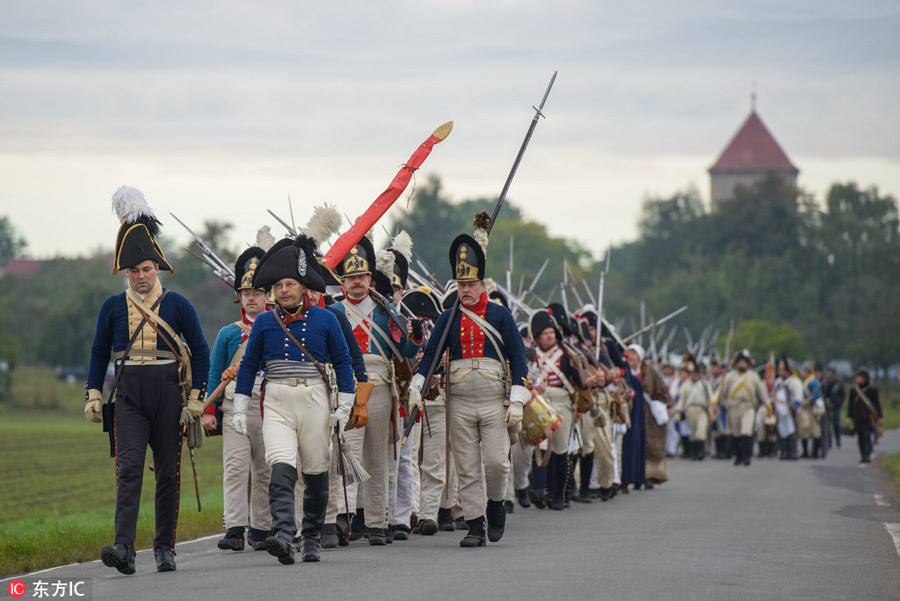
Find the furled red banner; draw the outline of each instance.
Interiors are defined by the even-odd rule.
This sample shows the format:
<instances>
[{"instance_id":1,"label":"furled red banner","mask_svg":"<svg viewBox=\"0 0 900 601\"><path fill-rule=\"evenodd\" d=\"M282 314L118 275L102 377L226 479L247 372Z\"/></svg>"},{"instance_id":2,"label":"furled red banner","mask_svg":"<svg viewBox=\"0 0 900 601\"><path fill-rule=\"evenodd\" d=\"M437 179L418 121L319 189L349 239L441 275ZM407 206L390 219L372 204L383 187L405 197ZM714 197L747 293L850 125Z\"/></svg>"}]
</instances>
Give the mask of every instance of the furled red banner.
<instances>
[{"instance_id":1,"label":"furled red banner","mask_svg":"<svg viewBox=\"0 0 900 601\"><path fill-rule=\"evenodd\" d=\"M444 124L435 130L433 134L423 143L418 147L396 175L386 190L381 193L361 217L344 233L338 239L325 255L325 262L329 268L334 269L347 254L377 222L400 196L408 185L414 171L418 169L429 155L434 145L446 138L452 129L453 121Z\"/></svg>"}]
</instances>

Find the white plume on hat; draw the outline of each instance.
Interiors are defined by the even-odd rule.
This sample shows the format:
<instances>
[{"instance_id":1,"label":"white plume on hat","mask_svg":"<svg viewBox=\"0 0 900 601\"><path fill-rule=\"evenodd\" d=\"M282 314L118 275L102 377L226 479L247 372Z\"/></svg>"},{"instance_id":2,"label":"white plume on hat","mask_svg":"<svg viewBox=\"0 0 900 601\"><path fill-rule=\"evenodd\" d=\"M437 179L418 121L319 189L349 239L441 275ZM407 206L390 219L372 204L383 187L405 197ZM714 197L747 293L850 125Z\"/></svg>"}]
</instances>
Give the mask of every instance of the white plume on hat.
<instances>
[{"instance_id":1,"label":"white plume on hat","mask_svg":"<svg viewBox=\"0 0 900 601\"><path fill-rule=\"evenodd\" d=\"M392 245L393 250L397 251L407 259L407 261L412 261L412 254L413 242L411 236L404 230L402 230L393 238Z\"/></svg>"},{"instance_id":2,"label":"white plume on hat","mask_svg":"<svg viewBox=\"0 0 900 601\"><path fill-rule=\"evenodd\" d=\"M316 241L317 245L321 245L339 231L342 222L340 214L334 206L325 203L321 206L315 207L311 216L302 232Z\"/></svg>"},{"instance_id":3,"label":"white plume on hat","mask_svg":"<svg viewBox=\"0 0 900 601\"><path fill-rule=\"evenodd\" d=\"M395 262L395 254L389 250L382 250L376 253L376 269L389 278L392 276Z\"/></svg>"},{"instance_id":4,"label":"white plume on hat","mask_svg":"<svg viewBox=\"0 0 900 601\"><path fill-rule=\"evenodd\" d=\"M266 253L275 243L275 238L271 233L271 229L267 224L258 230L256 238L256 246L260 248Z\"/></svg>"},{"instance_id":5,"label":"white plume on hat","mask_svg":"<svg viewBox=\"0 0 900 601\"><path fill-rule=\"evenodd\" d=\"M126 220L130 223L136 222L139 217L146 216L155 219L155 215L149 206L142 192L136 188L123 185L117 189L112 198L112 209L115 213L120 221Z\"/></svg>"}]
</instances>

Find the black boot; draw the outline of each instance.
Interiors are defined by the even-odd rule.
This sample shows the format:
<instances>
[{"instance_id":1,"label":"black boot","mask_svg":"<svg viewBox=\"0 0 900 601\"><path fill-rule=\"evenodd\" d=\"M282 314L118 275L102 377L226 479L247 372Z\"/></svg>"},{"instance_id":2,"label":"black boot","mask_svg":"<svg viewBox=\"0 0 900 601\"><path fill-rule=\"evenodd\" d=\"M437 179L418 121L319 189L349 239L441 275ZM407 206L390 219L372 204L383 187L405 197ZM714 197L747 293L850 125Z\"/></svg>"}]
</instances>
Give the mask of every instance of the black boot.
<instances>
[{"instance_id":1,"label":"black boot","mask_svg":"<svg viewBox=\"0 0 900 601\"><path fill-rule=\"evenodd\" d=\"M590 480L592 475L594 464L594 452L580 458L580 503L592 503L590 491Z\"/></svg>"},{"instance_id":2,"label":"black boot","mask_svg":"<svg viewBox=\"0 0 900 601\"><path fill-rule=\"evenodd\" d=\"M705 449L705 443L703 440L693 441L694 449L694 460L701 461L704 459L706 454Z\"/></svg>"},{"instance_id":3,"label":"black boot","mask_svg":"<svg viewBox=\"0 0 900 601\"><path fill-rule=\"evenodd\" d=\"M734 456L734 461L733 465L737 466L743 464L743 450L742 445L744 437L732 436L730 437L731 441L732 449Z\"/></svg>"},{"instance_id":4,"label":"black boot","mask_svg":"<svg viewBox=\"0 0 900 601\"><path fill-rule=\"evenodd\" d=\"M485 546L485 518L483 516L470 520L466 520L468 527L468 531L465 537L460 542L460 547L478 547Z\"/></svg>"},{"instance_id":5,"label":"black boot","mask_svg":"<svg viewBox=\"0 0 900 601\"><path fill-rule=\"evenodd\" d=\"M337 515L335 526L336 528L336 533L338 540L338 545L342 547L348 546L350 541L349 534L351 521L346 513Z\"/></svg>"},{"instance_id":6,"label":"black boot","mask_svg":"<svg viewBox=\"0 0 900 601\"><path fill-rule=\"evenodd\" d=\"M727 434L729 435L725 435L725 440L723 444L725 449L725 459L730 459L736 454L735 451L737 440L735 436L731 434Z\"/></svg>"},{"instance_id":7,"label":"black boot","mask_svg":"<svg viewBox=\"0 0 900 601\"><path fill-rule=\"evenodd\" d=\"M324 549L330 549L338 547L339 542L337 534L337 525L333 523L331 524L324 524L322 528L321 537L321 547Z\"/></svg>"},{"instance_id":8,"label":"black boot","mask_svg":"<svg viewBox=\"0 0 900 601\"><path fill-rule=\"evenodd\" d=\"M394 524L390 526L390 531L392 539L396 541L404 541L409 539L409 535L411 530L408 525L402 524Z\"/></svg>"},{"instance_id":9,"label":"black boot","mask_svg":"<svg viewBox=\"0 0 900 601\"><path fill-rule=\"evenodd\" d=\"M798 440L796 434L795 434L788 438L788 460L798 460Z\"/></svg>"},{"instance_id":10,"label":"black boot","mask_svg":"<svg viewBox=\"0 0 900 601\"><path fill-rule=\"evenodd\" d=\"M821 450L821 438L813 438L813 448L811 457L817 460L820 456Z\"/></svg>"},{"instance_id":11,"label":"black boot","mask_svg":"<svg viewBox=\"0 0 900 601\"><path fill-rule=\"evenodd\" d=\"M566 454L565 457L565 462L564 466L565 472L565 479L563 485L563 500L565 508L569 508L572 494L575 488L574 469L575 456Z\"/></svg>"},{"instance_id":12,"label":"black boot","mask_svg":"<svg viewBox=\"0 0 900 601\"><path fill-rule=\"evenodd\" d=\"M238 527L233 527L228 529L223 539L217 542L217 547L222 550L242 551L244 548L244 542L245 528L242 526Z\"/></svg>"},{"instance_id":13,"label":"black boot","mask_svg":"<svg viewBox=\"0 0 900 601\"><path fill-rule=\"evenodd\" d=\"M272 535L266 539L266 548L268 553L278 558L279 562L286 565L294 564L294 549L292 543L296 527L294 509L294 488L297 477L297 471L295 467L284 463L276 463L271 467L269 489L270 509L272 516Z\"/></svg>"},{"instance_id":14,"label":"black boot","mask_svg":"<svg viewBox=\"0 0 900 601\"><path fill-rule=\"evenodd\" d=\"M358 508L356 514L352 517L351 527L350 542L355 541L365 536L367 529L365 525L365 516L363 508Z\"/></svg>"},{"instance_id":15,"label":"black boot","mask_svg":"<svg viewBox=\"0 0 900 601\"><path fill-rule=\"evenodd\" d=\"M753 454L753 436L742 436L742 464L746 466L751 465L751 461Z\"/></svg>"},{"instance_id":16,"label":"black boot","mask_svg":"<svg viewBox=\"0 0 900 601\"><path fill-rule=\"evenodd\" d=\"M429 519L423 519L419 521L418 530L420 535L432 536L438 532L438 527L437 523L433 520Z\"/></svg>"},{"instance_id":17,"label":"black boot","mask_svg":"<svg viewBox=\"0 0 900 601\"><path fill-rule=\"evenodd\" d=\"M568 476L567 466L569 457L565 454L560 454L552 453L548 467L548 486L550 497L551 509L556 510L563 510L565 507L564 503L565 487Z\"/></svg>"},{"instance_id":18,"label":"black boot","mask_svg":"<svg viewBox=\"0 0 900 601\"><path fill-rule=\"evenodd\" d=\"M504 533L506 520L506 513L503 501L496 501L488 500L486 509L487 527L487 534L489 542L498 542L502 537Z\"/></svg>"},{"instance_id":19,"label":"black boot","mask_svg":"<svg viewBox=\"0 0 900 601\"><path fill-rule=\"evenodd\" d=\"M515 489L515 495L518 502L521 507L526 508L531 507L531 501L529 497L527 489Z\"/></svg>"},{"instance_id":20,"label":"black boot","mask_svg":"<svg viewBox=\"0 0 900 601\"><path fill-rule=\"evenodd\" d=\"M788 438L778 438L779 449L779 453L780 451L779 458L781 460L788 460Z\"/></svg>"},{"instance_id":21,"label":"black boot","mask_svg":"<svg viewBox=\"0 0 900 601\"><path fill-rule=\"evenodd\" d=\"M800 457L801 458L809 458L808 445L808 440L804 438L801 442L802 447L803 451Z\"/></svg>"},{"instance_id":22,"label":"black boot","mask_svg":"<svg viewBox=\"0 0 900 601\"><path fill-rule=\"evenodd\" d=\"M681 458L686 459L691 459L693 452L693 446L691 443L689 436L682 436L680 437L682 448L682 453Z\"/></svg>"},{"instance_id":23,"label":"black boot","mask_svg":"<svg viewBox=\"0 0 900 601\"><path fill-rule=\"evenodd\" d=\"M328 472L317 474L301 474L304 482L303 509L303 515L301 525L300 553L302 562L316 562L320 560L320 545L323 526L327 509L328 497Z\"/></svg>"},{"instance_id":24,"label":"black boot","mask_svg":"<svg viewBox=\"0 0 900 601\"><path fill-rule=\"evenodd\" d=\"M438 524L440 531L447 532L452 532L456 530L452 517L451 508L439 508L438 515Z\"/></svg>"},{"instance_id":25,"label":"black boot","mask_svg":"<svg viewBox=\"0 0 900 601\"><path fill-rule=\"evenodd\" d=\"M121 574L131 575L135 573L135 552L133 548L122 543L118 543L111 546L104 546L101 551L101 559L104 565L116 568Z\"/></svg>"},{"instance_id":26,"label":"black boot","mask_svg":"<svg viewBox=\"0 0 900 601\"><path fill-rule=\"evenodd\" d=\"M532 460L532 481L531 486L528 490L529 498L536 508L541 509L546 508L549 503L546 494L549 472L549 462L547 466L539 466L536 460ZM548 449L545 453L551 453Z\"/></svg>"},{"instance_id":27,"label":"black boot","mask_svg":"<svg viewBox=\"0 0 900 601\"><path fill-rule=\"evenodd\" d=\"M267 531L256 529L251 527L249 531L248 541L251 547L255 550L265 550L265 540L270 533Z\"/></svg>"},{"instance_id":28,"label":"black boot","mask_svg":"<svg viewBox=\"0 0 900 601\"><path fill-rule=\"evenodd\" d=\"M167 545L161 545L154 549L158 572L166 572L175 571L176 567L174 555L172 548Z\"/></svg>"}]
</instances>

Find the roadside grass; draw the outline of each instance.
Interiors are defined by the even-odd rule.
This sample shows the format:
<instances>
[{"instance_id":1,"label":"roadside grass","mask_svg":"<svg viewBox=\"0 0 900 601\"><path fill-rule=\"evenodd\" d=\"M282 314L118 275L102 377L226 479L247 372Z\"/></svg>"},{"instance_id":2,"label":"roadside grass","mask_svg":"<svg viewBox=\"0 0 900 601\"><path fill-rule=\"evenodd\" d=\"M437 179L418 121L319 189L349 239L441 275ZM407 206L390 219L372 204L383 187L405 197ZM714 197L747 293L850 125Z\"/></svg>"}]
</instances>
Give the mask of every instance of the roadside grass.
<instances>
[{"instance_id":1,"label":"roadside grass","mask_svg":"<svg viewBox=\"0 0 900 601\"><path fill-rule=\"evenodd\" d=\"M115 500L115 460L109 457L108 439L100 425L88 422L82 415L83 397L70 401L69 391L59 388L57 411L0 408L0 418L4 425L4 436L0 438L0 577L31 571L62 564L97 559L102 545L112 544ZM204 439L203 447L194 451L203 511L198 513L188 450L183 449L181 500L177 533L179 541L222 531L222 437ZM137 549L151 547L154 536L154 473L146 469L144 478L136 544ZM32 390L54 391L58 386L82 388L78 385L57 382L30 384ZM153 458L148 451L147 466Z\"/></svg>"},{"instance_id":2,"label":"roadside grass","mask_svg":"<svg viewBox=\"0 0 900 601\"><path fill-rule=\"evenodd\" d=\"M887 385L882 388L882 411L884 419L883 425L885 429L889 429L900 428L900 384L893 383Z\"/></svg>"},{"instance_id":3,"label":"roadside grass","mask_svg":"<svg viewBox=\"0 0 900 601\"><path fill-rule=\"evenodd\" d=\"M897 452L883 457L880 462L880 466L889 472L898 488L900 488L900 452Z\"/></svg>"}]
</instances>

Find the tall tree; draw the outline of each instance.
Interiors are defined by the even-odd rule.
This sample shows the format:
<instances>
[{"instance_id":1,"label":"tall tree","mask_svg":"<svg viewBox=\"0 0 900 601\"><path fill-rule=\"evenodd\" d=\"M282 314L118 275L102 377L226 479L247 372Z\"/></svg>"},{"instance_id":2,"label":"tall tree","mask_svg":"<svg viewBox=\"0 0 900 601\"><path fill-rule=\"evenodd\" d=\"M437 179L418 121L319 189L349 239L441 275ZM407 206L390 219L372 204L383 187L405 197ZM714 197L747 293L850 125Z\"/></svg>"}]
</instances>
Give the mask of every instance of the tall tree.
<instances>
[{"instance_id":1,"label":"tall tree","mask_svg":"<svg viewBox=\"0 0 900 601\"><path fill-rule=\"evenodd\" d=\"M8 216L0 216L0 266L7 264L9 260L20 256L28 244L25 239L18 234Z\"/></svg>"}]
</instances>

